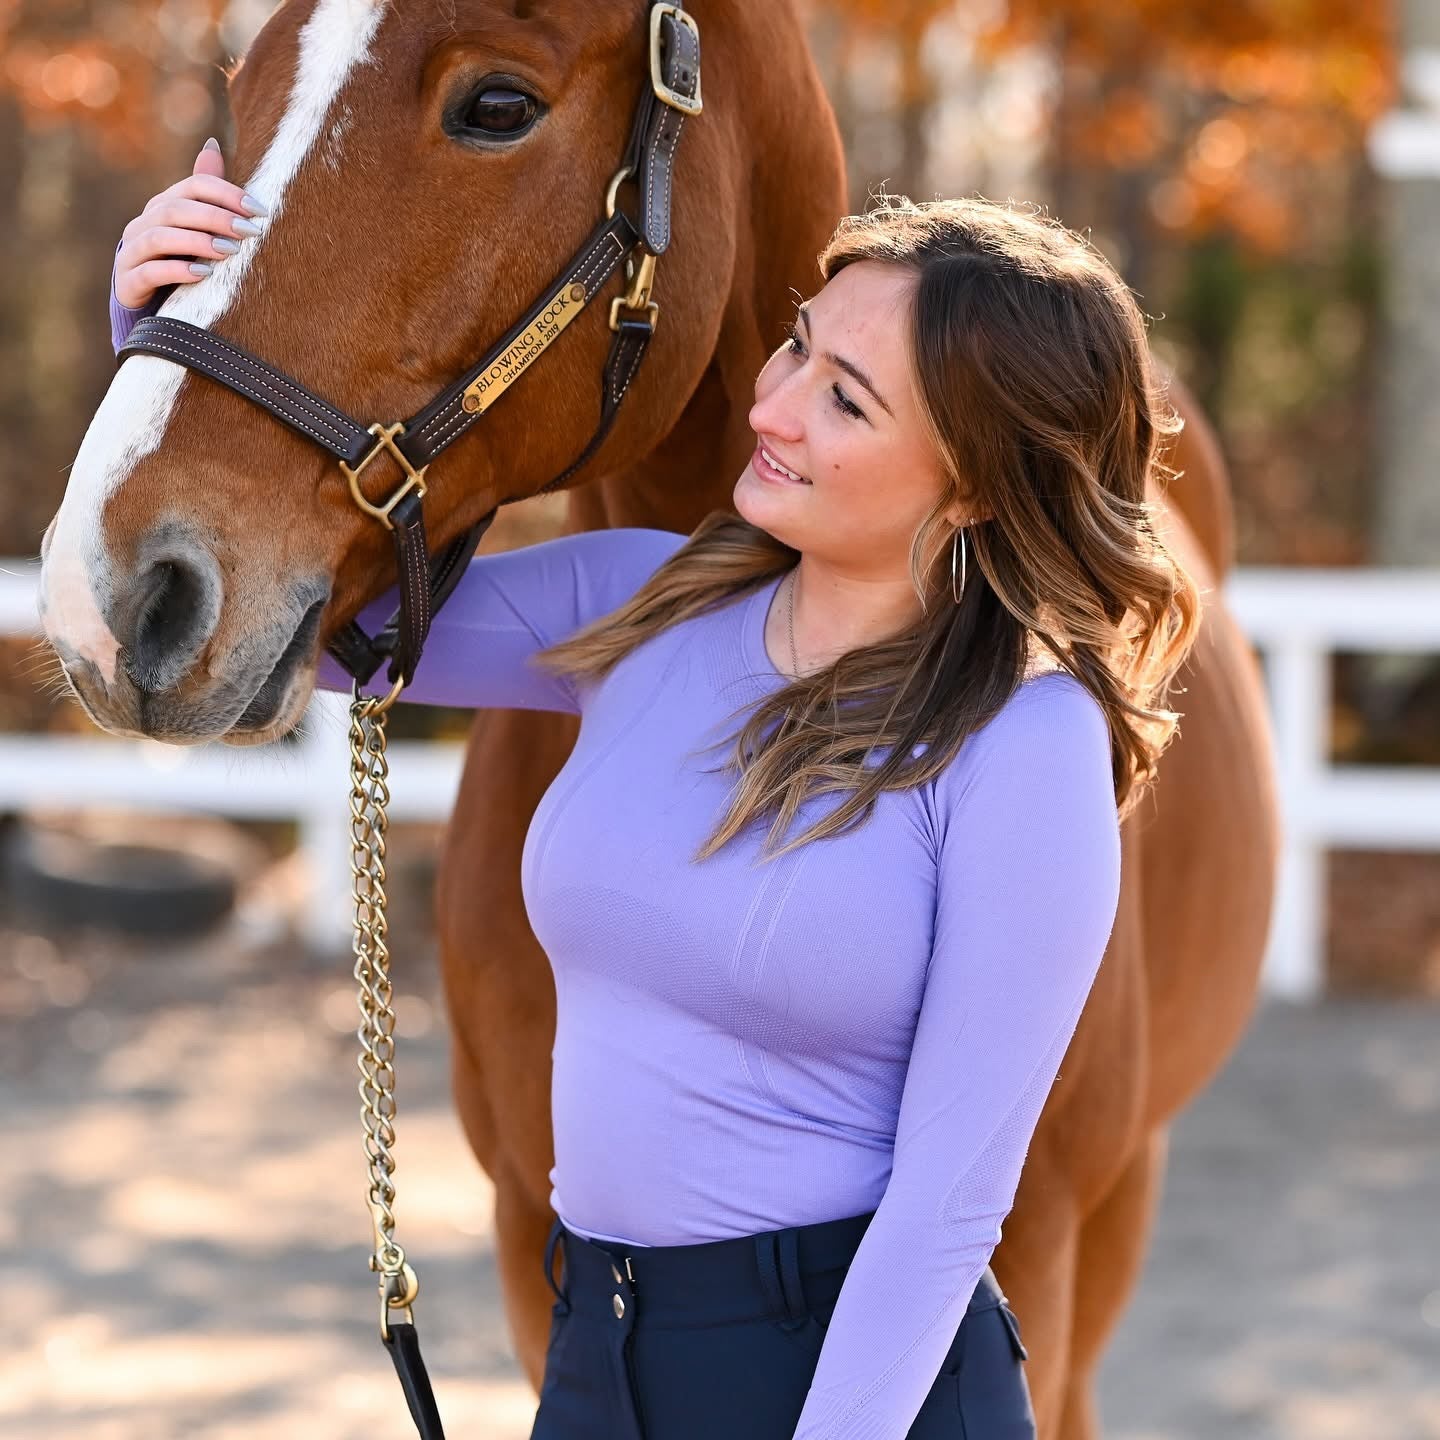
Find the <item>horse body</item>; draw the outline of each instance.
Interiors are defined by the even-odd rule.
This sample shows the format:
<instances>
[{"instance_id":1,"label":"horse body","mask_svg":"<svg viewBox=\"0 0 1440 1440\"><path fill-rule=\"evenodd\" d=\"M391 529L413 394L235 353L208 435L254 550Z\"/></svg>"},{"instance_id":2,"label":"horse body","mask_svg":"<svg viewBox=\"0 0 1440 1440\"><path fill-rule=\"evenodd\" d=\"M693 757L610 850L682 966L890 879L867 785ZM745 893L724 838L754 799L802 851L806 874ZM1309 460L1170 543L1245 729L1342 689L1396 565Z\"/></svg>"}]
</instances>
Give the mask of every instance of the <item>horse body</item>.
<instances>
[{"instance_id":1,"label":"horse body","mask_svg":"<svg viewBox=\"0 0 1440 1440\"><path fill-rule=\"evenodd\" d=\"M1163 1173L1169 1121L1212 1080L1231 1053L1253 1010L1268 926L1279 843L1273 764L1261 677L1247 642L1216 592L1230 562L1232 526L1228 481L1210 428L1186 389L1172 380L1172 398L1188 423L1168 459L1181 473L1159 500L1160 532L1205 591L1202 632L1178 681L1172 705L1183 714L1179 733L1162 757L1157 785L1123 825L1121 893L1114 930L1090 997L1042 1114L993 1265L1027 1330L1030 1378L1041 1435L1046 1440L1092 1440L1101 1433L1093 1395L1097 1366L1142 1268Z\"/></svg>"},{"instance_id":2,"label":"horse body","mask_svg":"<svg viewBox=\"0 0 1440 1440\"><path fill-rule=\"evenodd\" d=\"M276 11L232 81L237 173L272 209L266 235L165 306L302 378L352 415L408 415L464 369L541 292L595 221L646 66L641 10L560 0L534 11L463 0L448 8L354 0L300 0ZM994 1265L1024 1324L1041 1434L1048 1440L1090 1440L1093 1368L1141 1268L1168 1121L1227 1057L1252 1007L1275 867L1275 808L1258 674L1241 636L1214 594L1176 705L1185 716L1151 800L1125 824L1121 906L1099 977L1042 1117ZM316 649L394 576L386 533L353 505L334 463L234 394L159 358L133 355L120 369L80 450L63 505L43 543L42 618L82 702L103 727L185 742L260 743L291 729L309 697ZM660 325L614 430L568 491L568 530L646 524L685 533L729 497L754 441L746 421L756 374L791 314L787 289L813 290L816 256L845 205L843 164L833 119L791 6L716 2L702 7L705 116L687 125L675 162L674 241L657 266ZM551 970L525 919L518 861L530 814L572 747L577 723L569 715L492 711L477 715L437 888L442 964L452 1030L456 1103L470 1145L495 1184L498 1262L516 1353L539 1384L551 1301L538 1262L549 1217L549 1059L555 1023ZM437 548L505 500L534 493L578 454L592 429L608 330L595 304L494 413L433 467L426 517ZM1207 587L1223 579L1233 541L1227 480L1209 429L1182 392L1189 426L1172 461L1185 470L1161 504L1167 537ZM513 145L444 133L466 92L497 72L536 91L549 107L542 125ZM349 249L335 230L338 216L364 217Z\"/></svg>"}]
</instances>

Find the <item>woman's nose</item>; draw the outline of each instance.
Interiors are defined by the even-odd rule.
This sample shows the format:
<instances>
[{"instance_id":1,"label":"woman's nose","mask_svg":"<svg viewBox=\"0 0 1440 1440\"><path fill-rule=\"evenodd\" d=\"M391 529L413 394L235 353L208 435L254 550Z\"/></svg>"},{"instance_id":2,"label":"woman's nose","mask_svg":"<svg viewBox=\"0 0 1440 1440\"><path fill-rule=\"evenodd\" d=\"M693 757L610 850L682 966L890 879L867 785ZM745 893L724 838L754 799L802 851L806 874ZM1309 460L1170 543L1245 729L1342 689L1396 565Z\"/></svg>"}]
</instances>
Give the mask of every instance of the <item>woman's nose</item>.
<instances>
[{"instance_id":1,"label":"woman's nose","mask_svg":"<svg viewBox=\"0 0 1440 1440\"><path fill-rule=\"evenodd\" d=\"M758 433L768 433L779 439L798 441L803 433L796 389L784 380L758 395L749 413L749 424Z\"/></svg>"}]
</instances>

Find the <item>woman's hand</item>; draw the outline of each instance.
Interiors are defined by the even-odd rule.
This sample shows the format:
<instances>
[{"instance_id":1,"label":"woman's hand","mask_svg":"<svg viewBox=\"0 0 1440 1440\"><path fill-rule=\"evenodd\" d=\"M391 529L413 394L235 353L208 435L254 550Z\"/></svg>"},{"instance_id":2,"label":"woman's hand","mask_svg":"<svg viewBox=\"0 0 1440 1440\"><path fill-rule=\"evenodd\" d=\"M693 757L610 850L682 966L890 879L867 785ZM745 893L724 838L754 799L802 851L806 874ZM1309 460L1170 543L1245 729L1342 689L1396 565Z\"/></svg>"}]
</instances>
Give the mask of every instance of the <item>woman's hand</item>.
<instances>
[{"instance_id":1,"label":"woman's hand","mask_svg":"<svg viewBox=\"0 0 1440 1440\"><path fill-rule=\"evenodd\" d=\"M245 239L261 233L261 227L250 217L269 213L263 204L224 178L224 161L217 142L212 139L199 152L191 174L150 199L141 214L126 225L114 269L114 288L117 301L128 309L143 309L160 287L193 282L210 273L215 263L238 251Z\"/></svg>"}]
</instances>

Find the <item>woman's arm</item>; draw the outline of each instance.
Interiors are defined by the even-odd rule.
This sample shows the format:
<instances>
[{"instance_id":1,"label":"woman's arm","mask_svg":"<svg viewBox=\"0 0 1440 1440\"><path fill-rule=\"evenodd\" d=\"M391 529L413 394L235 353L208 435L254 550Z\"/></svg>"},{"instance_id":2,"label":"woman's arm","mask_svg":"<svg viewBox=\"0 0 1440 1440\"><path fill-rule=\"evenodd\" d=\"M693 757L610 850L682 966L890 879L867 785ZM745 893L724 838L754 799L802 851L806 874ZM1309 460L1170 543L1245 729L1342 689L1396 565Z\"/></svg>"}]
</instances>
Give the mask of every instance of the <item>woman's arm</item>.
<instances>
[{"instance_id":1,"label":"woman's arm","mask_svg":"<svg viewBox=\"0 0 1440 1440\"><path fill-rule=\"evenodd\" d=\"M623 604L690 537L670 531L635 527L583 532L474 558L433 622L413 682L400 693L401 701L462 707L539 709L579 713L581 703L571 680L529 664L531 657ZM398 588L393 586L361 610L358 620L367 633L374 633L398 607ZM349 691L353 682L331 655L323 652L316 679L320 688ZM383 666L364 688L364 693L383 695L391 688Z\"/></svg>"},{"instance_id":2,"label":"woman's arm","mask_svg":"<svg viewBox=\"0 0 1440 1440\"><path fill-rule=\"evenodd\" d=\"M1051 675L1031 682L965 747L939 781L944 805L934 945L898 1119L892 1177L843 1283L794 1440L903 1440L930 1389L1012 1205L1029 1143L1108 943L1119 898L1120 846L1107 731L1101 708L1073 677Z\"/></svg>"}]
</instances>

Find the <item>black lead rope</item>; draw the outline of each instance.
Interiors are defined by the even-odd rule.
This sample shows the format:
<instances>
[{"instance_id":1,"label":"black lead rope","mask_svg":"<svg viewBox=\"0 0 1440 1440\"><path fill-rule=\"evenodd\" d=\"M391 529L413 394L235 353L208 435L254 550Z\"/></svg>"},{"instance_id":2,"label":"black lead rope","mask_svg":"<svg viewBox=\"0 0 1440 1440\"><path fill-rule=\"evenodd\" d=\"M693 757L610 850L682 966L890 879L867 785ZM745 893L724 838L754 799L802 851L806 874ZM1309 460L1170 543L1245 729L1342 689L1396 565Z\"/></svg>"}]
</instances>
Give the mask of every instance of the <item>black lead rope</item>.
<instances>
[{"instance_id":1,"label":"black lead rope","mask_svg":"<svg viewBox=\"0 0 1440 1440\"><path fill-rule=\"evenodd\" d=\"M417 1332L413 1323L391 1321L388 1326L389 1336L385 1343L390 1353L412 1417L421 1440L445 1440L442 1424L428 1373L422 1356Z\"/></svg>"}]
</instances>

